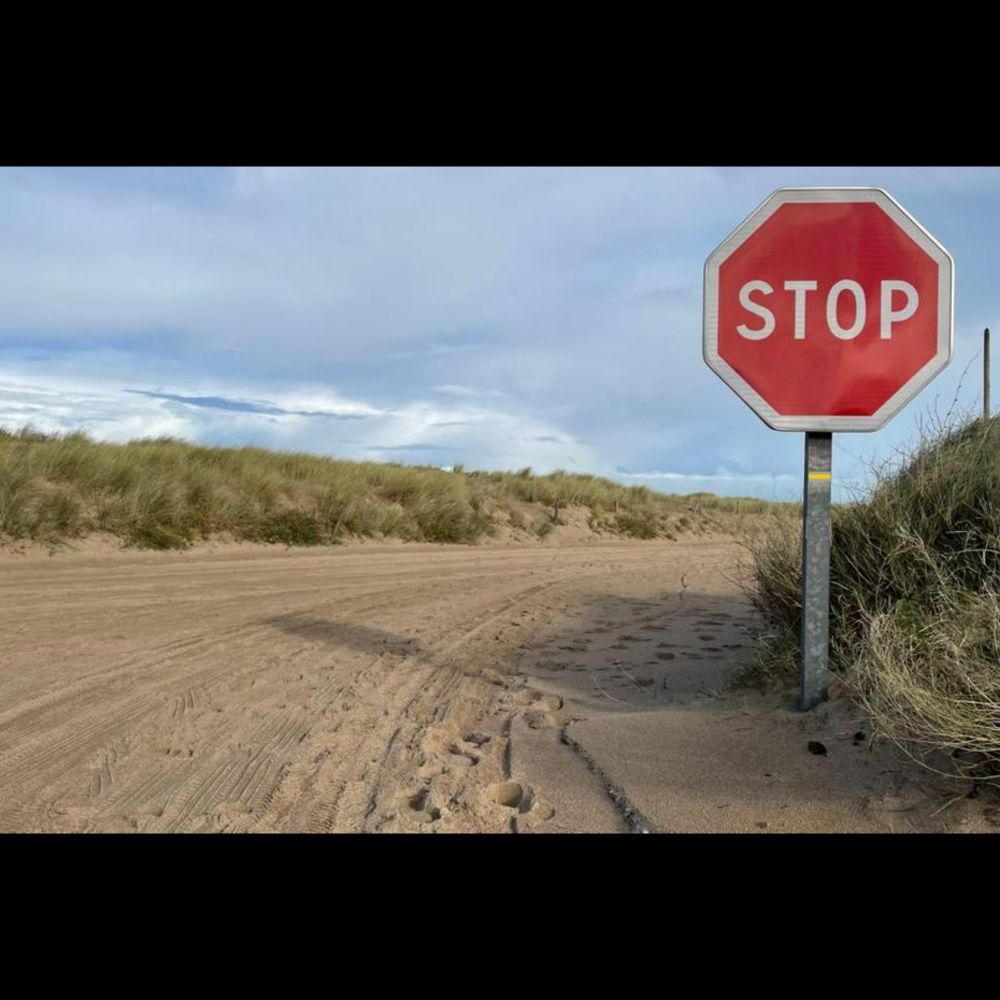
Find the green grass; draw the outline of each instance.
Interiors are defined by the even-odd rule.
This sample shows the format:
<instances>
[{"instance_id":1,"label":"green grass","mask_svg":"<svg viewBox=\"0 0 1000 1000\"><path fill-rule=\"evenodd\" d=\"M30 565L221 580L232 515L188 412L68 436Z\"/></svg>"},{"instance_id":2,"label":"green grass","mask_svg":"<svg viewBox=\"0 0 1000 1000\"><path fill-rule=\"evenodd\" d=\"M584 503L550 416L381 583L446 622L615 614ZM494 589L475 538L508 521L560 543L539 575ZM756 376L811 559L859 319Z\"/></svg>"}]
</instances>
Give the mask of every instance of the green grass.
<instances>
[{"instance_id":1,"label":"green grass","mask_svg":"<svg viewBox=\"0 0 1000 1000\"><path fill-rule=\"evenodd\" d=\"M180 549L205 538L221 537L291 545L330 545L350 537L384 537L444 543L474 543L505 525L541 537L559 529L552 516L556 506L586 508L591 529L599 532L641 538L675 537L682 532L725 528L730 522L774 507L764 501L699 494L689 497L662 495L642 486L627 487L599 477L563 472L536 477L529 468L516 472L482 472L351 461L251 447L233 448L203 447L170 438L136 440L125 444L99 443L83 433L48 435L27 428L14 432L0 429L0 538L9 541L32 540L52 545L98 532L109 533L136 547Z\"/></svg>"},{"instance_id":2,"label":"green grass","mask_svg":"<svg viewBox=\"0 0 1000 1000\"><path fill-rule=\"evenodd\" d=\"M974 771L992 776L1000 772L1000 418L972 420L929 434L901 460L875 470L875 486L863 502L834 507L831 565L831 664L884 733L919 759L950 771ZM751 596L769 624L769 632L744 681L792 680L798 667L801 602L801 524L797 518L771 518L749 545L754 569Z\"/></svg>"}]
</instances>

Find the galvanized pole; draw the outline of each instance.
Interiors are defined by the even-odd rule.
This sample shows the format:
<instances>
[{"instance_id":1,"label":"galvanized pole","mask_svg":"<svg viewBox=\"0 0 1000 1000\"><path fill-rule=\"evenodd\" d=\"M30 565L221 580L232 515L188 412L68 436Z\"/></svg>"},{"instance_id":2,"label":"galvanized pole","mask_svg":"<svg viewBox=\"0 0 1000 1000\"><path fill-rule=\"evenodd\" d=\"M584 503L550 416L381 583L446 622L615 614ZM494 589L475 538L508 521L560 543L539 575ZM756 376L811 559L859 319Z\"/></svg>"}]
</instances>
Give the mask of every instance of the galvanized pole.
<instances>
[{"instance_id":1,"label":"galvanized pole","mask_svg":"<svg viewBox=\"0 0 1000 1000\"><path fill-rule=\"evenodd\" d=\"M990 332L989 328L985 328L984 333L984 419L989 419L991 413L990 390Z\"/></svg>"},{"instance_id":2,"label":"galvanized pole","mask_svg":"<svg viewBox=\"0 0 1000 1000\"><path fill-rule=\"evenodd\" d=\"M800 709L808 711L827 698L831 527L831 506L832 433L827 432L807 432L805 436L805 458L803 532L803 591L802 608Z\"/></svg>"}]
</instances>

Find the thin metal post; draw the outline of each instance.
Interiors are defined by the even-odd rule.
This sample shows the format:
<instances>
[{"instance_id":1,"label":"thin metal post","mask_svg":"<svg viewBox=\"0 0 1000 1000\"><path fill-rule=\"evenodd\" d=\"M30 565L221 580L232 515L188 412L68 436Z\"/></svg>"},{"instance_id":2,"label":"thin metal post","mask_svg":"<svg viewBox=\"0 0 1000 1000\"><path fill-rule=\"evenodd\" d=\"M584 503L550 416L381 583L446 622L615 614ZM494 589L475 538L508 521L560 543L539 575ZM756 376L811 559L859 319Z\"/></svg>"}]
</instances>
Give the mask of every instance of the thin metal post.
<instances>
[{"instance_id":1,"label":"thin metal post","mask_svg":"<svg viewBox=\"0 0 1000 1000\"><path fill-rule=\"evenodd\" d=\"M803 591L802 608L800 709L808 711L827 698L829 619L829 592L831 529L832 434L828 432L807 432L805 436L805 456L803 530Z\"/></svg>"},{"instance_id":2,"label":"thin metal post","mask_svg":"<svg viewBox=\"0 0 1000 1000\"><path fill-rule=\"evenodd\" d=\"M985 328L984 333L984 419L989 419L991 412L990 389L990 332L989 328Z\"/></svg>"}]
</instances>

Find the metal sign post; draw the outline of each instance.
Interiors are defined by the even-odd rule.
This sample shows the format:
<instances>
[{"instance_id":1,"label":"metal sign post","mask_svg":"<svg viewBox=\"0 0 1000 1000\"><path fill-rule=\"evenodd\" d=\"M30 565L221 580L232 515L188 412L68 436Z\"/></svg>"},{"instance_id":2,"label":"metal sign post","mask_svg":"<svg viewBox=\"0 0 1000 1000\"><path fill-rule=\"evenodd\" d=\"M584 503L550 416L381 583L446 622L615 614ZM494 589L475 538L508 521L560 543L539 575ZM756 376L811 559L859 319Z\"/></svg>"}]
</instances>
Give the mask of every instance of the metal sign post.
<instances>
[{"instance_id":1,"label":"metal sign post","mask_svg":"<svg viewBox=\"0 0 1000 1000\"><path fill-rule=\"evenodd\" d=\"M805 436L805 460L803 526L803 581L802 596L800 708L806 712L827 698L831 516L832 434L827 432L807 432Z\"/></svg>"},{"instance_id":2,"label":"metal sign post","mask_svg":"<svg viewBox=\"0 0 1000 1000\"><path fill-rule=\"evenodd\" d=\"M984 419L989 419L991 411L990 386L990 331L988 327L984 331Z\"/></svg>"}]
</instances>

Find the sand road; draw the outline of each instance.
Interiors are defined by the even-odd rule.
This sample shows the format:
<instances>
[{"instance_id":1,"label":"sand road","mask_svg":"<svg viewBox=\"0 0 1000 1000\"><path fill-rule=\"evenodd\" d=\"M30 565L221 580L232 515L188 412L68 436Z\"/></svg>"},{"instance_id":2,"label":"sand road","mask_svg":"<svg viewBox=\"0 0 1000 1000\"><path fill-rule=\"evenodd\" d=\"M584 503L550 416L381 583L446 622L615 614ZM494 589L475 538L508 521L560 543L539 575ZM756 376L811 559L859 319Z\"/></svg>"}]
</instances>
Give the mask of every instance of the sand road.
<instances>
[{"instance_id":1,"label":"sand road","mask_svg":"<svg viewBox=\"0 0 1000 1000\"><path fill-rule=\"evenodd\" d=\"M803 722L791 713L722 696L725 673L751 652L756 624L732 578L738 547L723 537L674 542L450 546L375 544L316 550L221 546L182 553L81 552L51 557L5 555L0 564L0 831L448 831L535 832L659 829L894 829L895 811L865 808L870 796L892 792L865 777L856 744L847 742L836 773L848 776L817 799L817 770L832 762L805 754ZM767 733L778 764L746 754ZM757 733L739 737L752 710L765 713ZM786 752L796 760L772 792ZM740 762L752 759L760 774L740 775ZM659 737L682 742L657 747Z\"/></svg>"},{"instance_id":2,"label":"sand road","mask_svg":"<svg viewBox=\"0 0 1000 1000\"><path fill-rule=\"evenodd\" d=\"M502 831L511 828L511 808L491 803L483 790L509 777L510 671L538 628L558 621L572 606L610 594L625 580L644 580L652 589L677 588L681 568L692 561L722 565L732 558L730 543L625 543L554 547L450 547L393 544L296 551L268 548L197 550L181 554L131 552L4 559L0 569L3 626L0 641L0 830L284 831L352 831L419 828Z\"/></svg>"}]
</instances>

